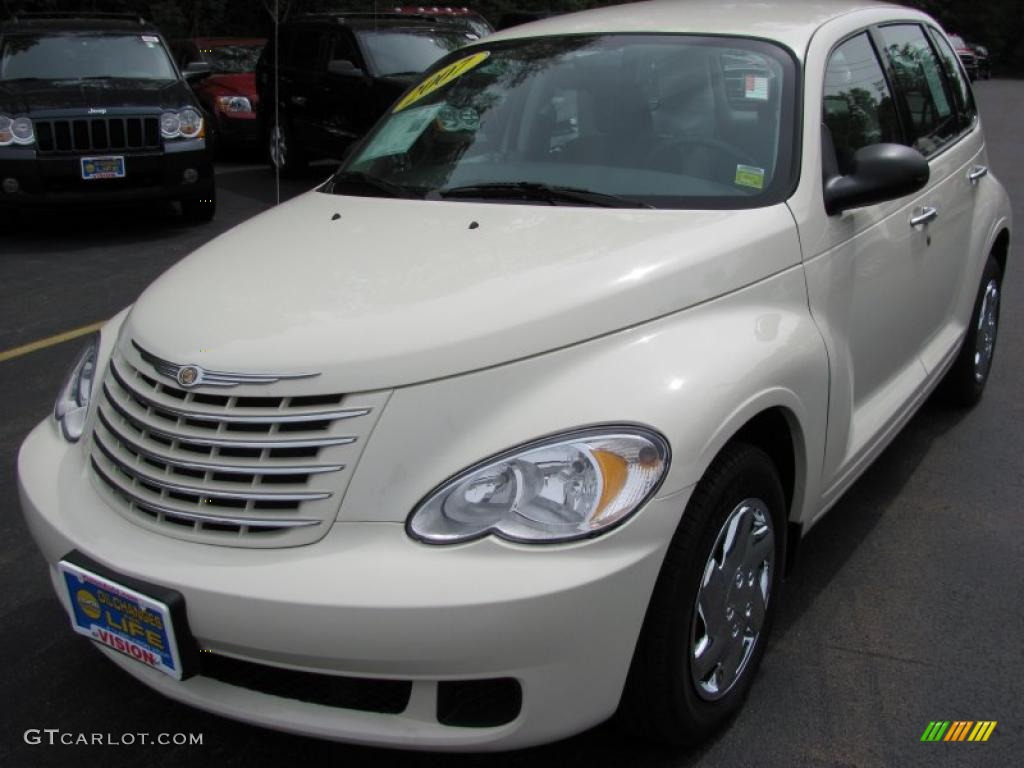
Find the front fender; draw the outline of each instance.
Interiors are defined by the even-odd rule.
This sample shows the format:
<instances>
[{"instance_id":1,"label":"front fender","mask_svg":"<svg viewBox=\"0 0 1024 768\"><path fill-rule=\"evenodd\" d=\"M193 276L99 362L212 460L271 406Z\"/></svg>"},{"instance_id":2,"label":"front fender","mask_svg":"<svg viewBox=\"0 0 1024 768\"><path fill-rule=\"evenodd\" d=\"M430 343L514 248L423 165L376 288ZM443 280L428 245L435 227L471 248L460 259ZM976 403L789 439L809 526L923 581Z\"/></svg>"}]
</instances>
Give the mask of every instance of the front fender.
<instances>
[{"instance_id":1,"label":"front fender","mask_svg":"<svg viewBox=\"0 0 1024 768\"><path fill-rule=\"evenodd\" d=\"M799 495L793 518L804 519L806 506L817 498L827 414L828 364L823 341L808 312L803 268L798 266L702 305L584 343L487 370L396 389L366 447L340 509L338 521L404 521L419 501L439 483L486 457L537 438L595 424L644 424L661 432L671 444L673 461L658 496L664 497L696 484L722 446L752 417L767 408L783 408L793 427Z\"/></svg>"}]
</instances>

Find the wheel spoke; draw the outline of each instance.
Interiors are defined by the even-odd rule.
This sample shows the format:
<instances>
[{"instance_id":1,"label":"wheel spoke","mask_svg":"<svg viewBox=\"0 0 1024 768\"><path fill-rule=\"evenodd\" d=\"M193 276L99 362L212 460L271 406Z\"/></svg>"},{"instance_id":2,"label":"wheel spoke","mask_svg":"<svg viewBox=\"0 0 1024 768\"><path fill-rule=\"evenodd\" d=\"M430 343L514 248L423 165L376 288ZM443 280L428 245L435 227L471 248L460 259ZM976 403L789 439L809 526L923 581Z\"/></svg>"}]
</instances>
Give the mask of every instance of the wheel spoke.
<instances>
[{"instance_id":1,"label":"wheel spoke","mask_svg":"<svg viewBox=\"0 0 1024 768\"><path fill-rule=\"evenodd\" d=\"M723 549L723 555L722 570L727 573L731 573L743 565L749 544L749 538L748 533L752 514L748 507L744 507L731 518Z\"/></svg>"},{"instance_id":2,"label":"wheel spoke","mask_svg":"<svg viewBox=\"0 0 1024 768\"><path fill-rule=\"evenodd\" d=\"M724 642L719 638L711 638L709 642L702 648L700 654L694 654L692 661L693 674L697 679L702 681L706 680L710 674L719 663L726 647Z\"/></svg>"},{"instance_id":3,"label":"wheel spoke","mask_svg":"<svg viewBox=\"0 0 1024 768\"><path fill-rule=\"evenodd\" d=\"M735 679L738 671L747 656L747 646L744 642L744 636L742 632L737 638L731 640L727 648L723 650L722 657L720 661L722 669L721 690L726 690Z\"/></svg>"}]
</instances>

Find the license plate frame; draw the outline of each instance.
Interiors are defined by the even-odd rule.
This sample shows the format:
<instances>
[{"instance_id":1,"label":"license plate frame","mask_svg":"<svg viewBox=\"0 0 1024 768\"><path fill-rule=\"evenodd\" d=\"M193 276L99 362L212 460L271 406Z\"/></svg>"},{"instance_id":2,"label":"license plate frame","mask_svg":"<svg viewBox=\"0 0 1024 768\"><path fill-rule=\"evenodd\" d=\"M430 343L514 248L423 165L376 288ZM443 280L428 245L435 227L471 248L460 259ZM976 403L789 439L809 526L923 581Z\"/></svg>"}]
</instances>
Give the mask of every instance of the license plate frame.
<instances>
[{"instance_id":1,"label":"license plate frame","mask_svg":"<svg viewBox=\"0 0 1024 768\"><path fill-rule=\"evenodd\" d=\"M179 681L191 676L195 664L194 641L189 631L184 609L184 598L180 593L116 574L73 551L57 563L57 569L67 602L70 622L75 632Z\"/></svg>"},{"instance_id":2,"label":"license plate frame","mask_svg":"<svg viewBox=\"0 0 1024 768\"><path fill-rule=\"evenodd\" d=\"M83 180L119 179L126 177L125 156L92 156L80 158L81 175Z\"/></svg>"}]
</instances>

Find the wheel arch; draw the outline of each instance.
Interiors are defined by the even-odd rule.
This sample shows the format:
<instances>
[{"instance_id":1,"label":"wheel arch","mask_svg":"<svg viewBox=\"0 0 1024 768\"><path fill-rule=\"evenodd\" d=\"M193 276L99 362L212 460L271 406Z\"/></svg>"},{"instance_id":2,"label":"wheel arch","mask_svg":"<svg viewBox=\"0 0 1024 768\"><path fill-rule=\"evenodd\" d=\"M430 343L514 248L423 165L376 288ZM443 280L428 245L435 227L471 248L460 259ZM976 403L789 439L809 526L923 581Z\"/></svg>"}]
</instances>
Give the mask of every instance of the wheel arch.
<instances>
[{"instance_id":1,"label":"wheel arch","mask_svg":"<svg viewBox=\"0 0 1024 768\"><path fill-rule=\"evenodd\" d=\"M1009 229L1004 226L999 231L993 243L991 251L992 255L996 260L1000 268L1000 274L1005 278L1009 253L1010 235Z\"/></svg>"}]
</instances>

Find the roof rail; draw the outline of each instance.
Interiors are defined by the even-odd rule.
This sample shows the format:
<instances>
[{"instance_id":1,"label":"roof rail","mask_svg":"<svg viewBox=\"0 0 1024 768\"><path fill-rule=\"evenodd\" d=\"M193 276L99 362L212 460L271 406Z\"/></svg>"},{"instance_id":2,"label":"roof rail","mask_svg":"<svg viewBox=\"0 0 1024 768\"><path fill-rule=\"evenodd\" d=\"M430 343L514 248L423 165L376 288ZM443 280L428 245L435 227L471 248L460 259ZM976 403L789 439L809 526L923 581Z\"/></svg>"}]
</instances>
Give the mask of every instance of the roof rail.
<instances>
[{"instance_id":1,"label":"roof rail","mask_svg":"<svg viewBox=\"0 0 1024 768\"><path fill-rule=\"evenodd\" d=\"M35 11L31 12L19 11L12 14L8 19L13 22L55 19L109 20L134 21L141 25L150 24L141 14L122 12L78 11Z\"/></svg>"}]
</instances>

